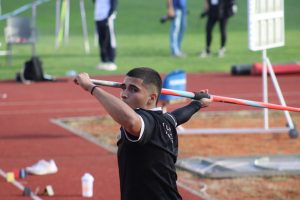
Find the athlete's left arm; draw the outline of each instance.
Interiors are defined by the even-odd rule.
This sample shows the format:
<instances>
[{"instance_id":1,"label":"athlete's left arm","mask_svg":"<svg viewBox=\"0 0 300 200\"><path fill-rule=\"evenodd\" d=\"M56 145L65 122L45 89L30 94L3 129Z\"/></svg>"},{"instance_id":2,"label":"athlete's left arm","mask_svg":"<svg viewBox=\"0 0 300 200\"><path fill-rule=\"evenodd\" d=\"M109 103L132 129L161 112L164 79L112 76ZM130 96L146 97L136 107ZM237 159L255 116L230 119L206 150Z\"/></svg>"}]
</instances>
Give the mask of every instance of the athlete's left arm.
<instances>
[{"instance_id":1,"label":"athlete's left arm","mask_svg":"<svg viewBox=\"0 0 300 200\"><path fill-rule=\"evenodd\" d=\"M178 125L182 124L188 121L192 116L194 114L201 109L201 108L206 107L211 103L211 100L207 98L202 98L201 100L197 101L195 100L190 103L187 105L183 107L177 109L171 112L172 116L174 116L176 120L177 124Z\"/></svg>"}]
</instances>

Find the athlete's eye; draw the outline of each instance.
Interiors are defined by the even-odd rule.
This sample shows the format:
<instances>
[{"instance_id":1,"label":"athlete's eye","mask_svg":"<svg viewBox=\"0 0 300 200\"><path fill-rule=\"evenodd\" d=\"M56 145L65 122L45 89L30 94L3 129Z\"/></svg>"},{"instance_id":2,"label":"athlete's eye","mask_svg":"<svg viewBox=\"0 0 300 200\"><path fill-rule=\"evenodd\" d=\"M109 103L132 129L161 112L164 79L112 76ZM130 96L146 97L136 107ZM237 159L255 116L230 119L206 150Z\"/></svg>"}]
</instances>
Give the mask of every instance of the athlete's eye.
<instances>
[{"instance_id":1,"label":"athlete's eye","mask_svg":"<svg viewBox=\"0 0 300 200\"><path fill-rule=\"evenodd\" d=\"M120 88L123 90L127 89L126 88L126 86L123 82L123 84L121 84Z\"/></svg>"},{"instance_id":2,"label":"athlete's eye","mask_svg":"<svg viewBox=\"0 0 300 200\"><path fill-rule=\"evenodd\" d=\"M138 88L134 86L131 86L128 88L130 92L134 93L139 92L139 88Z\"/></svg>"}]
</instances>

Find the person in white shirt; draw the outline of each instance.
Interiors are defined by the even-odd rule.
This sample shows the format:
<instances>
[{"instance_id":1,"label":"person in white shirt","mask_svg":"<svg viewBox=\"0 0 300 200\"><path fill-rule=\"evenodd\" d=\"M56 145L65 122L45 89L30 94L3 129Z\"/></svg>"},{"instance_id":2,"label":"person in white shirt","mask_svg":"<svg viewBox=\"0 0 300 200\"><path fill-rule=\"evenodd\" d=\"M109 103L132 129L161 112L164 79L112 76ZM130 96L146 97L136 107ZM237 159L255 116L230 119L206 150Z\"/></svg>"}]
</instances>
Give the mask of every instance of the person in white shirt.
<instances>
[{"instance_id":1,"label":"person in white shirt","mask_svg":"<svg viewBox=\"0 0 300 200\"><path fill-rule=\"evenodd\" d=\"M101 61L97 66L98 69L107 70L112 71L117 69L117 65L115 64L116 50L116 38L114 28L114 21L116 17L117 1L118 0L93 0L95 5L94 12L94 16L96 28L98 36L98 37L100 60Z\"/></svg>"}]
</instances>

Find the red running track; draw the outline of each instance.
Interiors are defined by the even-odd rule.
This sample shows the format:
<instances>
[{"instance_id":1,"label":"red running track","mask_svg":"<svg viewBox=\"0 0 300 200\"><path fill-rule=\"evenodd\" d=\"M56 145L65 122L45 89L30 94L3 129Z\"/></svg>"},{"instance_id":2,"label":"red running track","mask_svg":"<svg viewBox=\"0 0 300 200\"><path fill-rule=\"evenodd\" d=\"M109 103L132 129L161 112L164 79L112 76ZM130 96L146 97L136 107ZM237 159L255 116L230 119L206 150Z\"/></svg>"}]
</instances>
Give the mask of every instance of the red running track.
<instances>
[{"instance_id":1,"label":"red running track","mask_svg":"<svg viewBox=\"0 0 300 200\"><path fill-rule=\"evenodd\" d=\"M18 179L24 186L29 187L33 190L37 188L43 189L48 185L52 185L55 193L55 199L82 199L80 178L85 172L89 172L95 177L94 190L94 199L103 199L116 200L120 198L116 155L90 142L85 140L50 122L51 119L70 117L101 115L106 114L104 110L90 94L75 86L70 79L63 82L43 82L26 85L10 81L0 81L0 97L7 93L7 98L0 98L0 169L7 171L29 166L41 159L54 159L59 169L58 173L52 175L38 176L28 176L24 179ZM211 94L251 100L261 101L261 78L257 76L238 76L234 77L228 74L188 74L188 91L195 91L208 88ZM288 106L300 107L300 89L300 75L290 75L277 77ZM21 191L11 184L7 183L4 178L0 177L0 193L1 199L24 199ZM258 109L243 106L220 103L214 103L204 111L222 111L246 109ZM184 199L192 200L200 198L180 187L181 193ZM279 102L270 81L269 90L270 102L278 104ZM103 76L101 77L92 77L105 80L122 81L122 76ZM118 95L118 89L106 88L114 94ZM169 109L172 109L180 105L172 105ZM41 198L46 199L51 197L42 196Z\"/></svg>"}]
</instances>

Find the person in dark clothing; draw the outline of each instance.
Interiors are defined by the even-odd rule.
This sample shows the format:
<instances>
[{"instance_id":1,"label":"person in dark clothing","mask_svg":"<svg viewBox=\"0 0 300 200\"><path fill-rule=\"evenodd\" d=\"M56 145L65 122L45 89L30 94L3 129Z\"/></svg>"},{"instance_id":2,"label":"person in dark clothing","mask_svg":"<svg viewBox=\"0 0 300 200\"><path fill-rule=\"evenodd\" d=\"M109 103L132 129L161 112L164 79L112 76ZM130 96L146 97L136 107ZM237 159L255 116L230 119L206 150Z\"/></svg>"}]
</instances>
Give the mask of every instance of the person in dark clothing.
<instances>
[{"instance_id":1,"label":"person in dark clothing","mask_svg":"<svg viewBox=\"0 0 300 200\"><path fill-rule=\"evenodd\" d=\"M210 48L212 40L212 32L214 27L217 22L219 22L220 27L221 43L220 48L218 54L219 57L223 57L225 53L225 47L227 39L227 32L226 30L229 17L231 17L236 11L236 6L234 2L234 0L205 0L204 8L204 12L201 14L201 18L206 16L208 17L206 25L206 48L201 52L200 57L203 58L210 56L211 53Z\"/></svg>"},{"instance_id":2,"label":"person in dark clothing","mask_svg":"<svg viewBox=\"0 0 300 200\"><path fill-rule=\"evenodd\" d=\"M117 98L91 82L88 74L82 73L76 76L74 81L96 98L114 120L121 125L119 138L117 142L118 150L117 154L118 158L121 198L123 200L181 200L182 198L178 191L176 183L177 177L175 165L178 153L178 140L176 127L184 123L189 120L191 116L202 108L209 105L211 101L206 93L195 93L205 95L197 100L193 100L187 105L177 109L169 113L164 113L157 105L162 85L161 77L156 71L150 68L141 67L132 69L127 73L121 86L121 99Z\"/></svg>"},{"instance_id":3,"label":"person in dark clothing","mask_svg":"<svg viewBox=\"0 0 300 200\"><path fill-rule=\"evenodd\" d=\"M98 70L99 69L111 71L118 69L115 63L116 51L116 38L114 28L114 21L116 17L117 1L118 0L93 0L95 8L94 11L94 16L96 28L98 36L98 42L99 46L100 58L101 62L97 65Z\"/></svg>"}]
</instances>

